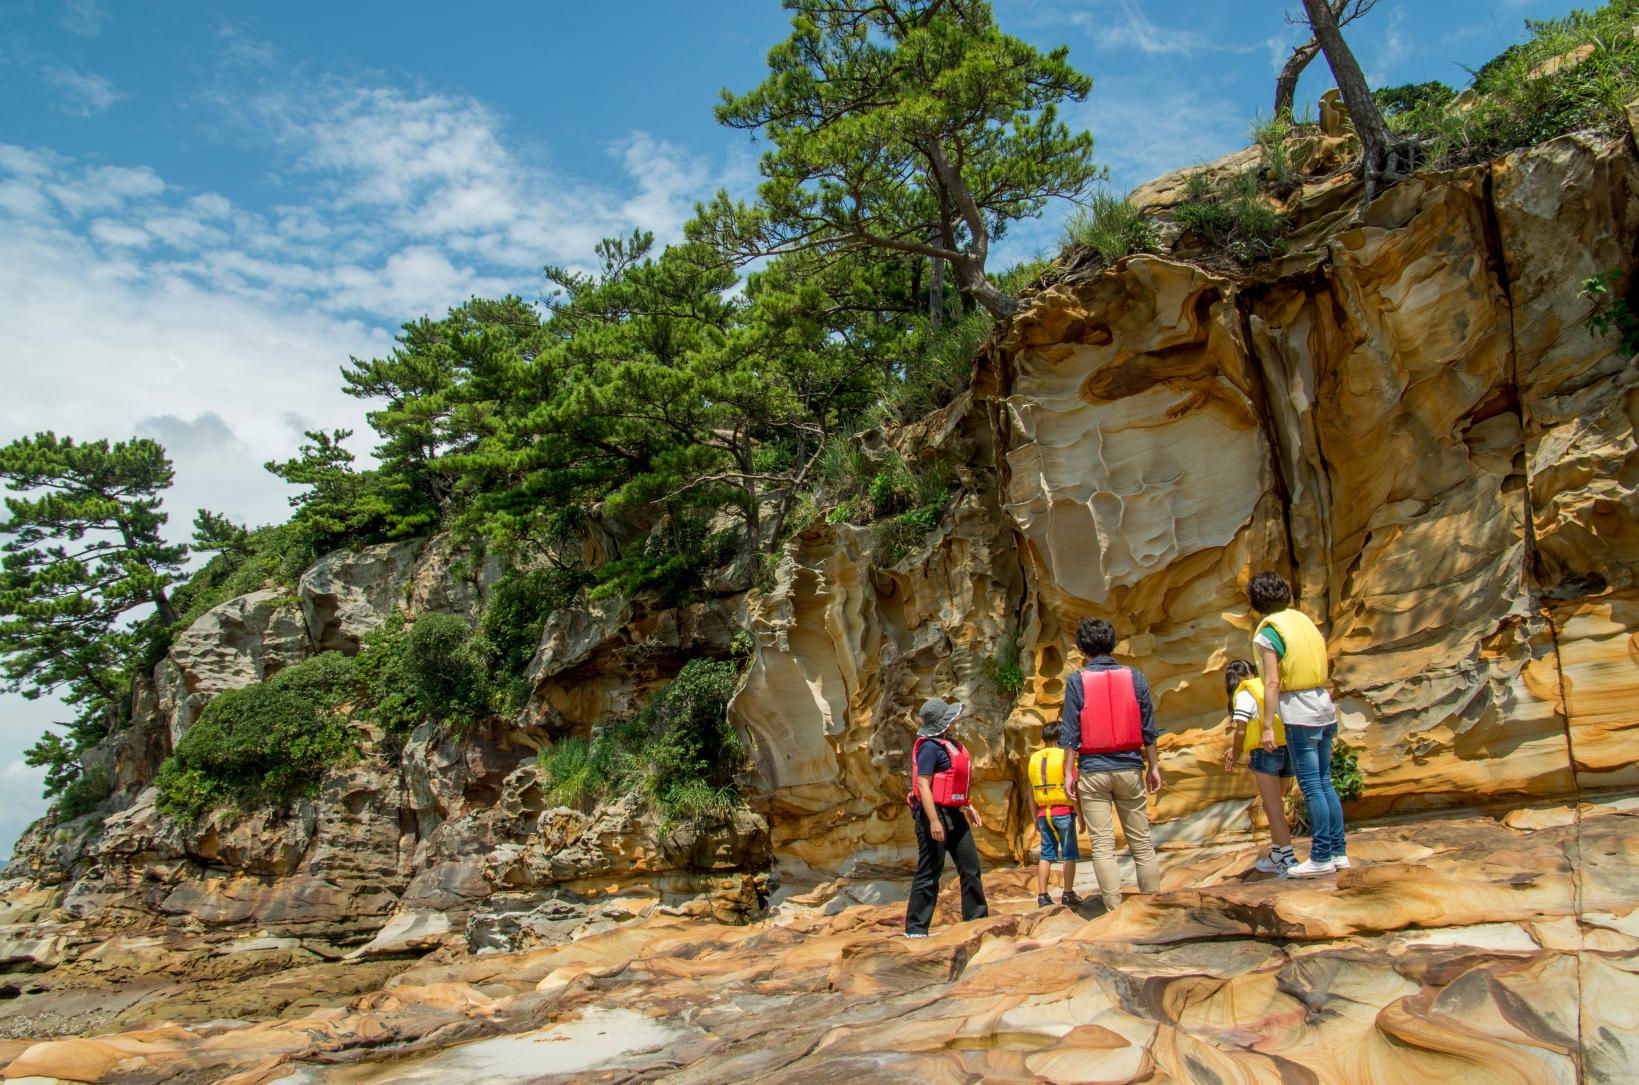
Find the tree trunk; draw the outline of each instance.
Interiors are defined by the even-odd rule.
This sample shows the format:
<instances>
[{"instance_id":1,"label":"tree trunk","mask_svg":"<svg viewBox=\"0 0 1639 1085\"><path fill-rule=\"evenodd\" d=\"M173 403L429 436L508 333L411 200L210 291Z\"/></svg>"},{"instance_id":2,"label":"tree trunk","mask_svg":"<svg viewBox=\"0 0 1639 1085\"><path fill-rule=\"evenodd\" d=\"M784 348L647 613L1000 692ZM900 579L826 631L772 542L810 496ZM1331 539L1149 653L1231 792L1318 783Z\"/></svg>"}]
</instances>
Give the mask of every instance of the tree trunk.
<instances>
[{"instance_id":1,"label":"tree trunk","mask_svg":"<svg viewBox=\"0 0 1639 1085\"><path fill-rule=\"evenodd\" d=\"M1368 204L1375 195L1380 181L1396 179L1400 174L1391 158L1391 141L1385 122L1357 61L1343 39L1335 13L1326 0L1302 0L1316 41L1324 52L1362 146L1362 172L1365 185L1365 199Z\"/></svg>"},{"instance_id":2,"label":"tree trunk","mask_svg":"<svg viewBox=\"0 0 1639 1085\"><path fill-rule=\"evenodd\" d=\"M163 588L155 588L152 594L152 598L162 622L167 626L174 625L178 620L178 615Z\"/></svg>"},{"instance_id":3,"label":"tree trunk","mask_svg":"<svg viewBox=\"0 0 1639 1085\"><path fill-rule=\"evenodd\" d=\"M1273 116L1279 118L1284 114L1290 117L1293 112L1296 87L1303 71L1319 51L1319 45L1312 38L1307 44L1295 48L1283 67L1276 81L1273 111Z\"/></svg>"},{"instance_id":4,"label":"tree trunk","mask_svg":"<svg viewBox=\"0 0 1639 1085\"><path fill-rule=\"evenodd\" d=\"M966 291L972 298L999 319L1005 319L1017 313L1022 307L1018 299L999 290L983 275L982 264L965 263L959 270Z\"/></svg>"},{"instance_id":5,"label":"tree trunk","mask_svg":"<svg viewBox=\"0 0 1639 1085\"><path fill-rule=\"evenodd\" d=\"M928 306L930 329L935 334L939 333L942 323L944 304L944 281L945 261L935 256L932 260L932 266L929 284Z\"/></svg>"}]
</instances>

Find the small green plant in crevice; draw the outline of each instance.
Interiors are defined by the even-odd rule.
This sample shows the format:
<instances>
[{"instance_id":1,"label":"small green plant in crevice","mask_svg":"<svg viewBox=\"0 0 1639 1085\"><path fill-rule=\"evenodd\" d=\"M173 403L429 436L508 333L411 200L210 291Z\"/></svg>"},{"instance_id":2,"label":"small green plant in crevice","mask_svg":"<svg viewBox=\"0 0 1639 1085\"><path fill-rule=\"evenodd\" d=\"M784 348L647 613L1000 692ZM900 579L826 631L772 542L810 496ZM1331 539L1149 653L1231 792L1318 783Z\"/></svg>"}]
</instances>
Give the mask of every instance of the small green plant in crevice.
<instances>
[{"instance_id":1,"label":"small green plant in crevice","mask_svg":"<svg viewBox=\"0 0 1639 1085\"><path fill-rule=\"evenodd\" d=\"M727 709L742 668L735 660L695 659L686 664L675 678L652 697L638 716L595 727L590 739L568 738L545 747L537 757L550 800L585 810L600 802L632 794L658 815L663 828L678 822L701 822L719 819L741 802L732 780L743 765L746 754L738 733L728 719Z\"/></svg>"},{"instance_id":2,"label":"small green plant in crevice","mask_svg":"<svg viewBox=\"0 0 1639 1085\"><path fill-rule=\"evenodd\" d=\"M1296 184L1295 150L1292 144L1294 128L1290 113L1283 111L1267 119L1255 118L1249 131L1254 143L1260 148L1264 179L1278 195L1284 196L1291 192Z\"/></svg>"},{"instance_id":3,"label":"small green plant in crevice","mask_svg":"<svg viewBox=\"0 0 1639 1085\"><path fill-rule=\"evenodd\" d=\"M1215 190L1203 172L1194 173L1186 182L1184 199L1172 211L1179 224L1199 238L1209 249L1225 253L1243 265L1283 254L1287 248L1278 214L1263 200L1256 173L1248 171L1237 175L1221 190Z\"/></svg>"},{"instance_id":4,"label":"small green plant in crevice","mask_svg":"<svg viewBox=\"0 0 1639 1085\"><path fill-rule=\"evenodd\" d=\"M876 557L879 562L889 565L896 564L918 547L929 534L937 528L946 503L942 501L917 507L882 521L876 529Z\"/></svg>"},{"instance_id":5,"label":"small green plant in crevice","mask_svg":"<svg viewBox=\"0 0 1639 1085\"><path fill-rule=\"evenodd\" d=\"M1155 235L1149 219L1125 196L1118 196L1109 192L1095 192L1086 207L1078 208L1066 228L1065 247L1079 245L1096 253L1105 264L1113 264L1130 254L1153 251L1157 245Z\"/></svg>"},{"instance_id":6,"label":"small green plant in crevice","mask_svg":"<svg viewBox=\"0 0 1639 1085\"><path fill-rule=\"evenodd\" d=\"M356 756L357 750L343 707L355 696L357 673L353 659L335 652L326 652L280 671L261 683L222 693L211 700L162 765L156 780L160 808L178 819L191 820L215 808L227 806L249 809L264 805L282 806L315 791L325 771Z\"/></svg>"},{"instance_id":7,"label":"small green plant in crevice","mask_svg":"<svg viewBox=\"0 0 1639 1085\"><path fill-rule=\"evenodd\" d=\"M1007 697L1016 699L1024 688L1025 678L1021 664L1021 642L1017 632L1013 631L1004 636L998 643L995 652L985 660L985 674Z\"/></svg>"},{"instance_id":8,"label":"small green plant in crevice","mask_svg":"<svg viewBox=\"0 0 1639 1085\"><path fill-rule=\"evenodd\" d=\"M1616 288L1627 281L1627 276L1618 270L1583 279L1579 295L1590 302L1592 309L1583 321L1591 336L1600 339L1614 329L1619 335L1622 348L1629 356L1639 352L1639 320L1626 294L1616 292Z\"/></svg>"}]
</instances>

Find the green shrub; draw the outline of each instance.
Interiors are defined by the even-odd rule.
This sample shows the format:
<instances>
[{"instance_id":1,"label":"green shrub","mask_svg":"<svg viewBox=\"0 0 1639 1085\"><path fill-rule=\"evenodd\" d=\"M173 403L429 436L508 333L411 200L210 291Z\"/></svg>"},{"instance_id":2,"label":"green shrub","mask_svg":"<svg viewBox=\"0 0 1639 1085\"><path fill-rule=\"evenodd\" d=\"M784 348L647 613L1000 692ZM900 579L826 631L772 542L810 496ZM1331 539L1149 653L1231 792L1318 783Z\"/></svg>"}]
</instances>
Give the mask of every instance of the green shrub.
<instances>
[{"instance_id":1,"label":"green shrub","mask_svg":"<svg viewBox=\"0 0 1639 1085\"><path fill-rule=\"evenodd\" d=\"M744 762L745 752L737 732L728 720L727 705L737 683L740 667L734 660L692 660L650 700L638 717L594 728L590 741L570 738L545 747L538 756L548 796L554 801L587 811L599 801L634 794L667 825L675 821L698 821L718 818L740 801L731 781Z\"/></svg>"},{"instance_id":2,"label":"green shrub","mask_svg":"<svg viewBox=\"0 0 1639 1085\"><path fill-rule=\"evenodd\" d=\"M883 564L895 564L917 548L931 532L936 529L946 504L941 502L936 504L924 505L888 519L877 528L876 559Z\"/></svg>"},{"instance_id":3,"label":"green shrub","mask_svg":"<svg viewBox=\"0 0 1639 1085\"><path fill-rule=\"evenodd\" d=\"M1415 110L1445 107L1457 94L1452 88L1441 81L1421 82L1376 89L1371 93L1387 119Z\"/></svg>"},{"instance_id":4,"label":"green shrub","mask_svg":"<svg viewBox=\"0 0 1639 1085\"><path fill-rule=\"evenodd\" d=\"M494 713L499 697L484 656L487 646L467 622L457 615L435 611L410 624L396 610L382 627L366 635L355 664L361 704L374 721L393 733L407 733L429 717L459 728L468 726Z\"/></svg>"},{"instance_id":5,"label":"green shrub","mask_svg":"<svg viewBox=\"0 0 1639 1085\"><path fill-rule=\"evenodd\" d=\"M706 520L695 516L679 515L672 517L670 529L648 536L639 547L600 566L591 573L595 585L588 594L589 599L630 598L641 594L653 596L659 606L670 607L686 603L698 596L705 571L728 562L740 548L742 536L735 530L707 534Z\"/></svg>"},{"instance_id":6,"label":"green shrub","mask_svg":"<svg viewBox=\"0 0 1639 1085\"><path fill-rule=\"evenodd\" d=\"M62 789L55 805L59 818L64 822L89 814L99 807L112 794L112 781L103 770L84 770Z\"/></svg>"},{"instance_id":7,"label":"green shrub","mask_svg":"<svg viewBox=\"0 0 1639 1085\"><path fill-rule=\"evenodd\" d=\"M172 593L172 603L179 616L177 628L184 628L210 609L237 596L268 588L280 589L292 593L302 571L317 557L290 524L259 528L246 534L243 548L218 552Z\"/></svg>"},{"instance_id":8,"label":"green shrub","mask_svg":"<svg viewBox=\"0 0 1639 1085\"><path fill-rule=\"evenodd\" d=\"M552 565L530 570L509 570L492 586L480 622L490 665L505 680L522 678L535 654L546 622L555 611L575 605L593 578L582 569L565 565Z\"/></svg>"},{"instance_id":9,"label":"green shrub","mask_svg":"<svg viewBox=\"0 0 1639 1085\"><path fill-rule=\"evenodd\" d=\"M943 323L936 332L925 319L918 323L913 334L913 345L899 378L887 386L872 413L876 424L901 425L947 405L966 389L971 380L974 359L991 333L995 321L987 311L977 308L963 316Z\"/></svg>"},{"instance_id":10,"label":"green shrub","mask_svg":"<svg viewBox=\"0 0 1639 1085\"><path fill-rule=\"evenodd\" d=\"M1358 757L1354 750L1340 741L1333 741L1330 769L1333 785L1341 801L1348 802L1359 798L1364 792L1364 779L1358 765Z\"/></svg>"},{"instance_id":11,"label":"green shrub","mask_svg":"<svg viewBox=\"0 0 1639 1085\"><path fill-rule=\"evenodd\" d=\"M1156 243L1153 230L1147 218L1125 197L1102 191L1094 193L1087 207L1077 209L1067 226L1065 246L1079 245L1097 254L1105 264L1112 264L1133 253L1153 251Z\"/></svg>"},{"instance_id":12,"label":"green shrub","mask_svg":"<svg viewBox=\"0 0 1639 1085\"><path fill-rule=\"evenodd\" d=\"M1185 186L1186 197L1173 211L1176 220L1205 243L1208 249L1224 252L1243 265L1286 252L1280 217L1264 202L1255 173L1246 172L1234 177L1222 191L1213 191L1201 172L1191 175Z\"/></svg>"},{"instance_id":13,"label":"green shrub","mask_svg":"<svg viewBox=\"0 0 1639 1085\"><path fill-rule=\"evenodd\" d=\"M290 667L255 685L225 692L211 700L162 766L157 778L160 808L178 818L190 820L214 808L231 805L246 809L262 805L285 805L303 795L313 793L326 770L356 755L356 746L341 708L355 694L357 674L351 658L329 651Z\"/></svg>"},{"instance_id":14,"label":"green shrub","mask_svg":"<svg viewBox=\"0 0 1639 1085\"><path fill-rule=\"evenodd\" d=\"M404 664L415 697L425 713L448 722L467 724L487 716L491 707L491 689L486 670L473 642L473 629L464 619L452 613L432 612L422 616L408 627Z\"/></svg>"}]
</instances>

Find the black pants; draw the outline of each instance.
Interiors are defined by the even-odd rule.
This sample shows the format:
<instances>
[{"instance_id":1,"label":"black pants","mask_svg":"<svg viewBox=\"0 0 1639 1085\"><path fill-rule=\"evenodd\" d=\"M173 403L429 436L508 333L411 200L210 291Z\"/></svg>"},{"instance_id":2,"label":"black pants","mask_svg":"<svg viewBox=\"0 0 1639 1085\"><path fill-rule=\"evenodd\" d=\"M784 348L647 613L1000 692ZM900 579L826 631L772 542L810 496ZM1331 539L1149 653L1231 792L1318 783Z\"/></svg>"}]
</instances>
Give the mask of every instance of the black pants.
<instances>
[{"instance_id":1,"label":"black pants","mask_svg":"<svg viewBox=\"0 0 1639 1085\"><path fill-rule=\"evenodd\" d=\"M964 921L988 916L988 908L980 876L979 858L968 820L958 808L937 807L947 837L942 843L932 838L924 811L918 803L913 814L918 847L918 863L909 896L906 917L906 933L926 933L935 910L940 878L943 872L947 853L954 859L961 887L962 916Z\"/></svg>"}]
</instances>

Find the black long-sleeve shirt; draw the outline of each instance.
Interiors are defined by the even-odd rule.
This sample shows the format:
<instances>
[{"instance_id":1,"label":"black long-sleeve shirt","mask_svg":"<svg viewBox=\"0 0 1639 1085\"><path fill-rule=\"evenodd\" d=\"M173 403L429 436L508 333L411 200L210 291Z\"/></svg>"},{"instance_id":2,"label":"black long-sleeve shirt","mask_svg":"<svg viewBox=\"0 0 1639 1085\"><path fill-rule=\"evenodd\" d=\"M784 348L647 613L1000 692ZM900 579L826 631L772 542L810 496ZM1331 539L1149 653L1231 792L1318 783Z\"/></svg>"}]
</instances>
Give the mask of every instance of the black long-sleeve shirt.
<instances>
[{"instance_id":1,"label":"black long-sleeve shirt","mask_svg":"<svg viewBox=\"0 0 1639 1085\"><path fill-rule=\"evenodd\" d=\"M1071 753L1080 749L1080 717L1084 701L1079 670L1067 680L1061 717L1060 746ZM1116 771L1144 767L1142 750L1108 753L1087 753L1080 756L1077 764L1080 773L1095 771ZM1158 734L1150 688L1143 673L1134 668L1126 668L1132 671L1134 691L1140 709L1143 741L1146 745L1156 743ZM1088 660L1085 670L1107 670L1123 666L1107 655Z\"/></svg>"}]
</instances>

